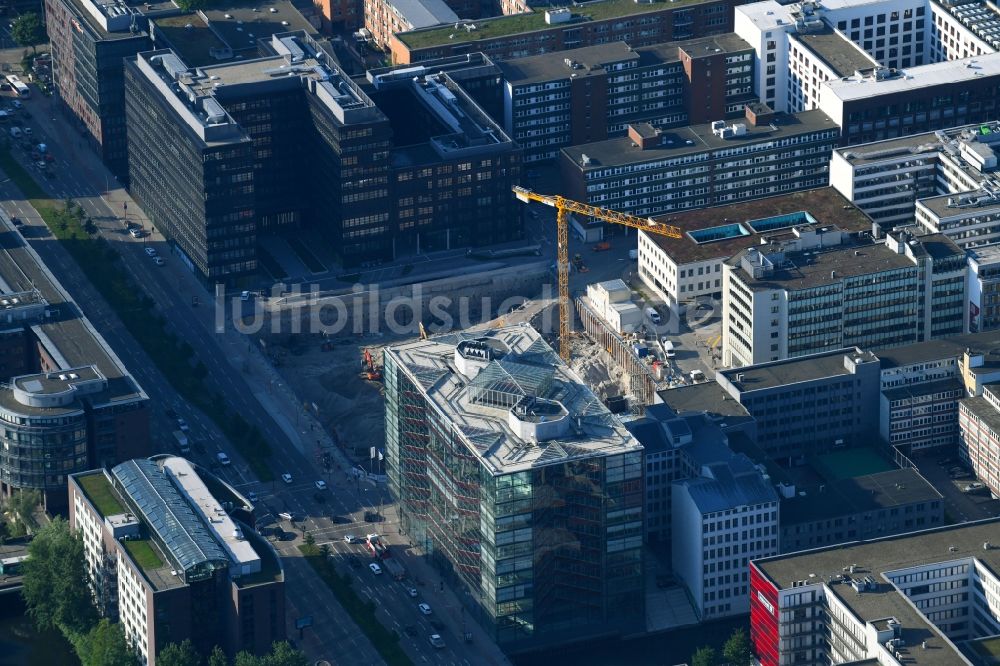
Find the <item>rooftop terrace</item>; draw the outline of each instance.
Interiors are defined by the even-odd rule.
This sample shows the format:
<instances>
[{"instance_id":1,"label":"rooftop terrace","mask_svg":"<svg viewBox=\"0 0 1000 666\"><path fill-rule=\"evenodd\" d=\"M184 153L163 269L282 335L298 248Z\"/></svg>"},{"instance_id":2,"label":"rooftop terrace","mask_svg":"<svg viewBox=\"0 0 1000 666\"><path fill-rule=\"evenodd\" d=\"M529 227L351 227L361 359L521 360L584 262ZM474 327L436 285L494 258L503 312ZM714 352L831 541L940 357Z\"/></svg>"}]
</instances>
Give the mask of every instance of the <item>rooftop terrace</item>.
<instances>
[{"instance_id":1,"label":"rooftop terrace","mask_svg":"<svg viewBox=\"0 0 1000 666\"><path fill-rule=\"evenodd\" d=\"M544 9L510 16L502 16L473 21L477 29L470 31L460 28L456 30L453 25L401 33L395 36L410 49L419 49L440 45L491 39L521 33L547 29L560 30L584 22L606 20L634 14L670 10L680 7L699 4L708 0L678 0L669 4L664 2L638 3L633 0L599 0L595 2L572 5L574 19L568 23L550 25L545 22Z\"/></svg>"}]
</instances>

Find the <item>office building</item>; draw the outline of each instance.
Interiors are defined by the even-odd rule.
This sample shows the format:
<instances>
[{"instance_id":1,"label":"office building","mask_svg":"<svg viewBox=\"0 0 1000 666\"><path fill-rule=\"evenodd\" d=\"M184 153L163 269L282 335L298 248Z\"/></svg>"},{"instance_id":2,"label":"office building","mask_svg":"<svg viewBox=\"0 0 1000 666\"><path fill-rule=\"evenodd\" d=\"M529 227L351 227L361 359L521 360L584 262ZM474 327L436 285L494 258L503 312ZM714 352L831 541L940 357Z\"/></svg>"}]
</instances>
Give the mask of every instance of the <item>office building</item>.
<instances>
[{"instance_id":1,"label":"office building","mask_svg":"<svg viewBox=\"0 0 1000 666\"><path fill-rule=\"evenodd\" d=\"M638 47L732 32L734 0L705 0L674 7L653 3L635 3L630 0L618 0L554 8L547 6L529 7L518 1L501 0L501 8L510 15L490 17L393 34L389 46L393 64L415 64L425 60L481 52L492 58L506 60L551 52L622 41Z\"/></svg>"},{"instance_id":2,"label":"office building","mask_svg":"<svg viewBox=\"0 0 1000 666\"><path fill-rule=\"evenodd\" d=\"M870 229L871 221L831 187L714 207L681 211L668 217L671 223L686 230L680 239L639 232L638 249L639 278L672 308L676 309L694 302L703 297L722 298L722 275L724 262L744 249L764 244L771 238L794 227L804 230L810 228L835 227L845 233L861 233Z\"/></svg>"},{"instance_id":3,"label":"office building","mask_svg":"<svg viewBox=\"0 0 1000 666\"><path fill-rule=\"evenodd\" d=\"M46 510L54 513L65 509L67 475L151 453L149 422L149 399L118 357L28 245L14 240L14 233L7 232L10 239L0 259L0 307L4 307L5 321L0 330L0 374L5 382L0 387L0 495L7 497L21 490L40 490Z\"/></svg>"},{"instance_id":4,"label":"office building","mask_svg":"<svg viewBox=\"0 0 1000 666\"><path fill-rule=\"evenodd\" d=\"M400 254L490 244L520 238L522 231L510 188L520 179L520 151L441 67L423 76L382 74L363 86L344 76L320 45L301 32L274 35L270 40L271 56L221 65L191 68L171 50L142 53L126 65L132 193L205 281L235 281L257 271L257 235L262 231L307 229L332 247L346 266ZM314 161L314 169L300 169L304 154Z\"/></svg>"},{"instance_id":5,"label":"office building","mask_svg":"<svg viewBox=\"0 0 1000 666\"><path fill-rule=\"evenodd\" d=\"M253 531L252 507L232 487L181 457L160 456L155 459L133 459L110 468L72 474L69 478L69 525L82 536L89 582L101 615L118 622L143 665L156 666L158 652L166 645L190 641L199 654L206 655L219 645L231 658L242 651L259 654L268 652L273 642L285 639L284 575L278 555L267 541Z\"/></svg>"},{"instance_id":6,"label":"office building","mask_svg":"<svg viewBox=\"0 0 1000 666\"><path fill-rule=\"evenodd\" d=\"M830 351L781 361L762 363L716 373L716 381L729 396L743 405L756 422L756 442L768 457L794 464L797 459L864 443L877 432L877 395L879 388L879 360L873 354L855 348Z\"/></svg>"},{"instance_id":7,"label":"office building","mask_svg":"<svg viewBox=\"0 0 1000 666\"><path fill-rule=\"evenodd\" d=\"M717 120L709 124L662 130L647 123L630 124L627 136L562 148L560 166L566 196L587 203L641 216L666 215L685 210L759 198L827 185L830 154L837 142L838 128L823 112L811 111L793 115L756 115L753 107L747 107L745 122L733 123Z\"/></svg>"},{"instance_id":8,"label":"office building","mask_svg":"<svg viewBox=\"0 0 1000 666\"><path fill-rule=\"evenodd\" d=\"M779 516L778 495L745 454L731 454L727 460L707 462L700 466L698 476L678 481L671 485L673 506L672 547L673 571L686 585L701 621L746 613L749 609L748 561L779 553L778 532Z\"/></svg>"},{"instance_id":9,"label":"office building","mask_svg":"<svg viewBox=\"0 0 1000 666\"><path fill-rule=\"evenodd\" d=\"M752 91L753 48L730 33L681 42L634 48L621 41L509 60L499 64L504 77L504 125L507 133L525 149L525 162L555 159L562 147L601 140L625 134L630 123L647 122L658 128L696 125L722 119L743 119L745 104L755 101Z\"/></svg>"},{"instance_id":10,"label":"office building","mask_svg":"<svg viewBox=\"0 0 1000 666\"><path fill-rule=\"evenodd\" d=\"M944 497L913 468L903 468L844 479L823 479L822 483L789 487L781 499L780 553L788 553L862 540L868 540L944 526Z\"/></svg>"},{"instance_id":11,"label":"office building","mask_svg":"<svg viewBox=\"0 0 1000 666\"><path fill-rule=\"evenodd\" d=\"M789 4L769 0L736 7L734 32L754 47L756 54L755 91L763 102L778 111L822 110L842 128L841 145L852 145L886 138L901 137L960 124L993 120L996 116L1000 61L996 28L1000 18L993 6L976 1L959 5L922 0L823 0Z\"/></svg>"},{"instance_id":12,"label":"office building","mask_svg":"<svg viewBox=\"0 0 1000 666\"><path fill-rule=\"evenodd\" d=\"M635 630L644 620L642 547L643 535L643 452L640 444L529 325L487 330L477 335L455 334L386 347L383 373L386 391L386 462L390 488L398 501L402 528L463 590L461 596L470 612L505 651L513 652Z\"/></svg>"},{"instance_id":13,"label":"office building","mask_svg":"<svg viewBox=\"0 0 1000 666\"><path fill-rule=\"evenodd\" d=\"M1000 564L995 543L1000 523L994 519L757 560L750 563L750 637L754 653L762 666L861 662L887 665L904 663L916 666L969 664L957 646L961 641L1000 634L1000 582L996 573Z\"/></svg>"},{"instance_id":14,"label":"office building","mask_svg":"<svg viewBox=\"0 0 1000 666\"><path fill-rule=\"evenodd\" d=\"M968 328L970 333L1000 329L1000 244L967 249L969 278L968 283L969 313Z\"/></svg>"},{"instance_id":15,"label":"office building","mask_svg":"<svg viewBox=\"0 0 1000 666\"><path fill-rule=\"evenodd\" d=\"M1000 384L989 384L983 387L982 395L965 398L959 402L959 457L969 464L979 482L983 483L994 497L1000 496L1000 470L997 465L997 460L1000 453Z\"/></svg>"},{"instance_id":16,"label":"office building","mask_svg":"<svg viewBox=\"0 0 1000 666\"><path fill-rule=\"evenodd\" d=\"M823 228L804 232L794 229L787 239L775 239L768 247L746 249L728 261L723 274L723 357L725 366L752 364L850 346L873 350L962 333L964 329L966 262L965 253L943 234L915 237L905 231L887 235L884 243L874 241L871 234L851 234Z\"/></svg>"},{"instance_id":17,"label":"office building","mask_svg":"<svg viewBox=\"0 0 1000 666\"><path fill-rule=\"evenodd\" d=\"M830 184L885 228L917 222L929 232L942 231L965 248L988 244L1000 238L1000 232L988 220L993 203L988 193L999 187L994 174L997 165L994 147L1000 139L1000 123L991 121L980 124L962 126L858 145L834 150L830 165ZM918 213L917 205L925 201L932 201ZM973 222L978 214L983 219L981 224Z\"/></svg>"},{"instance_id":18,"label":"office building","mask_svg":"<svg viewBox=\"0 0 1000 666\"><path fill-rule=\"evenodd\" d=\"M46 29L50 39L52 59L52 80L64 109L77 119L81 132L96 148L102 160L119 180L127 182L127 160L123 60L152 46L147 21L139 8L122 0L45 0ZM163 2L148 6L154 11L176 8L172 3Z\"/></svg>"}]
</instances>

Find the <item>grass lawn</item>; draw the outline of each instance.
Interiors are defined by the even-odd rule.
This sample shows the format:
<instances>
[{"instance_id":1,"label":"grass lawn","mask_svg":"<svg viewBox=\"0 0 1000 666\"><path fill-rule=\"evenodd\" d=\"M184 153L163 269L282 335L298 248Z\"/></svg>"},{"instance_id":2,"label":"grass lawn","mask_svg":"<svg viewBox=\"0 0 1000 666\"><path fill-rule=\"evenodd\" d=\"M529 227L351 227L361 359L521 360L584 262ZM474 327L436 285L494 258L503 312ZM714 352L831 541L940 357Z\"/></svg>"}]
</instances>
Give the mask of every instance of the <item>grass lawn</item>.
<instances>
[{"instance_id":1,"label":"grass lawn","mask_svg":"<svg viewBox=\"0 0 1000 666\"><path fill-rule=\"evenodd\" d=\"M295 253L305 264L310 271L314 273L325 272L327 269L300 239L296 237L291 236L286 239L291 248Z\"/></svg>"},{"instance_id":2,"label":"grass lawn","mask_svg":"<svg viewBox=\"0 0 1000 666\"><path fill-rule=\"evenodd\" d=\"M544 9L534 12L477 20L473 21L477 29L471 32L461 27L456 30L453 25L397 34L399 39L411 49L416 49L438 45L490 39L513 34L551 28L558 29L577 27L586 22L661 10L674 9L686 5L697 4L702 0L679 0L669 3L660 1L648 4L638 3L633 0L602 0L572 6L573 20L568 23L549 25L545 23Z\"/></svg>"},{"instance_id":3,"label":"grass lawn","mask_svg":"<svg viewBox=\"0 0 1000 666\"><path fill-rule=\"evenodd\" d=\"M148 540L130 540L122 542L126 549L141 569L146 570L156 569L162 567L164 563L153 549Z\"/></svg>"},{"instance_id":4,"label":"grass lawn","mask_svg":"<svg viewBox=\"0 0 1000 666\"><path fill-rule=\"evenodd\" d=\"M29 203L38 211L51 232L73 258L88 279L114 310L124 325L179 394L214 420L247 461L261 481L271 481L274 477L268 463L271 453L269 443L241 416L228 410L223 396L210 390L206 384L207 370L203 364L195 361L194 348L166 329L166 320L155 308L155 303L130 277L122 263L120 253L88 229L83 211L78 207L68 211L67 203L52 199L6 149L0 149L0 167L29 199Z\"/></svg>"},{"instance_id":5,"label":"grass lawn","mask_svg":"<svg viewBox=\"0 0 1000 666\"><path fill-rule=\"evenodd\" d=\"M102 472L78 477L78 481L87 496L103 516L115 515L125 513L125 508L114 494L111 484Z\"/></svg>"},{"instance_id":6,"label":"grass lawn","mask_svg":"<svg viewBox=\"0 0 1000 666\"><path fill-rule=\"evenodd\" d=\"M298 547L309 563L330 589L339 602L371 642L389 666L414 666L412 662L399 645L399 635L383 626L375 616L375 607L373 603L363 601L353 589L349 578L338 573L330 562L315 545L302 544Z\"/></svg>"}]
</instances>

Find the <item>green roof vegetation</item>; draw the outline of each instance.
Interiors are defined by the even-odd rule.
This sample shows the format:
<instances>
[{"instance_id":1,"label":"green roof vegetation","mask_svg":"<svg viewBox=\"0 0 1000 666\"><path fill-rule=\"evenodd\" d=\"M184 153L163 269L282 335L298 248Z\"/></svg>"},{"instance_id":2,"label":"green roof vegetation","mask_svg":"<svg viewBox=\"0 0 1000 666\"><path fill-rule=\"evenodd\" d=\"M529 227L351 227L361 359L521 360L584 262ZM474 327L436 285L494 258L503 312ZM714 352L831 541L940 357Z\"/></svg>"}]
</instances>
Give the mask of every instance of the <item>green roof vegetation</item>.
<instances>
[{"instance_id":1,"label":"green roof vegetation","mask_svg":"<svg viewBox=\"0 0 1000 666\"><path fill-rule=\"evenodd\" d=\"M154 550L147 539L142 540L130 540L122 542L128 552L139 567L144 570L157 569L165 565Z\"/></svg>"},{"instance_id":2,"label":"green roof vegetation","mask_svg":"<svg viewBox=\"0 0 1000 666\"><path fill-rule=\"evenodd\" d=\"M79 484L86 495L94 505L98 512L103 516L117 515L127 512L119 500L110 482L102 472L97 472L92 474L76 477Z\"/></svg>"},{"instance_id":3,"label":"green roof vegetation","mask_svg":"<svg viewBox=\"0 0 1000 666\"><path fill-rule=\"evenodd\" d=\"M544 9L538 11L473 21L477 29L471 32L462 27L457 30L451 25L401 33L396 36L411 49L417 49L446 44L490 39L514 34L551 28L556 29L573 27L587 21L597 21L641 13L671 9L686 5L698 4L706 0L676 0L672 2L656 1L648 4L638 3L633 0L600 0L588 4L572 6L573 18L570 22L550 25L545 23Z\"/></svg>"}]
</instances>

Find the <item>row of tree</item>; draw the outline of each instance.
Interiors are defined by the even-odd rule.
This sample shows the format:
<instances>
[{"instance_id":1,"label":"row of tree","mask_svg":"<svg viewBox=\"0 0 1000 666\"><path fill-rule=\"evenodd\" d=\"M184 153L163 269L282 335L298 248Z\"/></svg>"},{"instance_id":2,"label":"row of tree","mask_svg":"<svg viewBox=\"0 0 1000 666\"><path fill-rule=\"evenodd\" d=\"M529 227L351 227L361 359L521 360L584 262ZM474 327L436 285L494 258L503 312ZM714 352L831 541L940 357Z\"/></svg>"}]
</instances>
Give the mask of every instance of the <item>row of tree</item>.
<instances>
[{"instance_id":1,"label":"row of tree","mask_svg":"<svg viewBox=\"0 0 1000 666\"><path fill-rule=\"evenodd\" d=\"M752 661L752 654L748 638L744 629L738 628L730 636L723 645L721 657L715 648L708 646L701 647L691 656L691 666L721 666L726 663L732 666L747 666Z\"/></svg>"},{"instance_id":2,"label":"row of tree","mask_svg":"<svg viewBox=\"0 0 1000 666\"><path fill-rule=\"evenodd\" d=\"M71 643L83 666L139 666L140 659L125 635L120 624L99 618L93 604L88 582L82 539L72 532L64 519L57 517L37 534L29 546L29 557L23 569L23 595L29 615L40 630L58 629ZM198 653L188 640L182 643L165 645L158 654L156 663L165 666L230 666L230 662L220 647L216 646L212 653L206 657ZM307 666L306 656L285 642L275 642L269 655L258 656L244 651L236 655L231 666Z\"/></svg>"}]
</instances>

